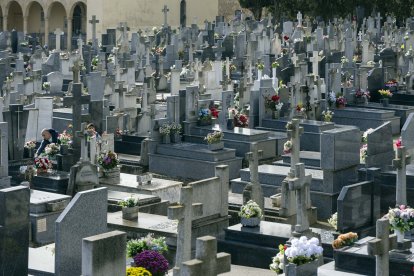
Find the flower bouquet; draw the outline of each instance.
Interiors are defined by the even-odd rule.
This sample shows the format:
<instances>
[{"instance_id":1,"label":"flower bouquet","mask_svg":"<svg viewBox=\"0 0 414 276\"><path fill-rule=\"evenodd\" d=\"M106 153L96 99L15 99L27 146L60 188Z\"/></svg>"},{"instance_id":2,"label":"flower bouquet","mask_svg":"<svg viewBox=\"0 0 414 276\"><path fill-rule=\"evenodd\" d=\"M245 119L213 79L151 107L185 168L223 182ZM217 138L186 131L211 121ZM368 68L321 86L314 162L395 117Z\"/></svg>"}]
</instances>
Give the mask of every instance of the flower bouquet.
<instances>
[{"instance_id":1,"label":"flower bouquet","mask_svg":"<svg viewBox=\"0 0 414 276\"><path fill-rule=\"evenodd\" d=\"M264 70L264 64L262 63L257 63L256 68L257 66L257 69L261 71Z\"/></svg>"},{"instance_id":2,"label":"flower bouquet","mask_svg":"<svg viewBox=\"0 0 414 276\"><path fill-rule=\"evenodd\" d=\"M107 151L100 154L97 161L99 166L103 168L105 170L110 170L115 168L119 165L119 161L118 157L116 153L111 151Z\"/></svg>"},{"instance_id":3,"label":"flower bouquet","mask_svg":"<svg viewBox=\"0 0 414 276\"><path fill-rule=\"evenodd\" d=\"M63 131L63 132L59 134L58 138L60 141L62 146L63 145L70 145L72 142L72 135L66 130Z\"/></svg>"},{"instance_id":4,"label":"flower bouquet","mask_svg":"<svg viewBox=\"0 0 414 276\"><path fill-rule=\"evenodd\" d=\"M272 262L269 267L271 268L269 269L277 274L281 274L283 273L284 265L284 257L285 251L287 248L287 246L285 245L280 244L279 247L279 251L276 256L272 258Z\"/></svg>"},{"instance_id":5,"label":"flower bouquet","mask_svg":"<svg viewBox=\"0 0 414 276\"><path fill-rule=\"evenodd\" d=\"M174 122L170 125L171 137L171 139L173 143L177 143L180 142L181 138L180 139L180 134L182 130L182 128L181 124Z\"/></svg>"},{"instance_id":6,"label":"flower bouquet","mask_svg":"<svg viewBox=\"0 0 414 276\"><path fill-rule=\"evenodd\" d=\"M367 155L367 150L368 146L367 145L363 145L360 149L360 160L361 162L365 162Z\"/></svg>"},{"instance_id":7,"label":"flower bouquet","mask_svg":"<svg viewBox=\"0 0 414 276\"><path fill-rule=\"evenodd\" d=\"M28 149L29 150L33 150L36 146L36 141L32 140L28 141L27 141L24 146L24 148Z\"/></svg>"},{"instance_id":8,"label":"flower bouquet","mask_svg":"<svg viewBox=\"0 0 414 276\"><path fill-rule=\"evenodd\" d=\"M144 251L136 255L133 259L136 266L145 268L147 270L154 276L165 276L168 271L169 264L165 257L163 255L156 251L150 250L144 250Z\"/></svg>"},{"instance_id":9,"label":"flower bouquet","mask_svg":"<svg viewBox=\"0 0 414 276\"><path fill-rule=\"evenodd\" d=\"M368 91L361 90L357 90L355 93L355 98L364 98L364 97L368 99L370 99L370 92Z\"/></svg>"},{"instance_id":10,"label":"flower bouquet","mask_svg":"<svg viewBox=\"0 0 414 276\"><path fill-rule=\"evenodd\" d=\"M234 116L233 120L234 122L234 126L239 127L243 127L241 128L248 127L248 117L246 115L239 113L235 113Z\"/></svg>"},{"instance_id":11,"label":"flower bouquet","mask_svg":"<svg viewBox=\"0 0 414 276\"><path fill-rule=\"evenodd\" d=\"M397 139L394 144L397 149L401 147L402 145L402 141L401 137Z\"/></svg>"},{"instance_id":12,"label":"flower bouquet","mask_svg":"<svg viewBox=\"0 0 414 276\"><path fill-rule=\"evenodd\" d=\"M280 103L280 96L276 95L270 96L270 95L268 96L264 96L265 102L265 108L270 109L273 111L280 111L283 105L283 103Z\"/></svg>"},{"instance_id":13,"label":"flower bouquet","mask_svg":"<svg viewBox=\"0 0 414 276\"><path fill-rule=\"evenodd\" d=\"M341 108L345 107L345 106L347 102L346 98L345 98L342 96L338 96L336 99L335 103L337 108Z\"/></svg>"},{"instance_id":14,"label":"flower bouquet","mask_svg":"<svg viewBox=\"0 0 414 276\"><path fill-rule=\"evenodd\" d=\"M47 145L46 144L45 150L45 154L50 157L53 157L60 152L60 145L55 143L51 143Z\"/></svg>"},{"instance_id":15,"label":"flower bouquet","mask_svg":"<svg viewBox=\"0 0 414 276\"><path fill-rule=\"evenodd\" d=\"M331 218L328 219L328 224L330 224L336 231L337 229L337 217L338 213L337 212L333 214L332 214Z\"/></svg>"},{"instance_id":16,"label":"flower bouquet","mask_svg":"<svg viewBox=\"0 0 414 276\"><path fill-rule=\"evenodd\" d=\"M405 205L401 205L394 208L390 208L388 214L386 215L389 220L390 226L391 224L391 229L395 231L395 232L399 231L403 233L409 231L414 228L414 209L409 207Z\"/></svg>"},{"instance_id":17,"label":"flower bouquet","mask_svg":"<svg viewBox=\"0 0 414 276\"><path fill-rule=\"evenodd\" d=\"M272 64L272 68L276 68L280 66L278 62L274 61Z\"/></svg>"},{"instance_id":18,"label":"flower bouquet","mask_svg":"<svg viewBox=\"0 0 414 276\"><path fill-rule=\"evenodd\" d=\"M159 131L162 136L169 136L171 132L171 128L169 124L167 123L163 123L161 127L160 125Z\"/></svg>"},{"instance_id":19,"label":"flower bouquet","mask_svg":"<svg viewBox=\"0 0 414 276\"><path fill-rule=\"evenodd\" d=\"M332 112L332 111L328 109L328 110L323 111L322 114L323 118L325 122L331 122L334 114L334 112Z\"/></svg>"},{"instance_id":20,"label":"flower bouquet","mask_svg":"<svg viewBox=\"0 0 414 276\"><path fill-rule=\"evenodd\" d=\"M210 110L206 108L203 108L199 110L198 115L198 125L202 126L211 125L212 123L212 117L211 112Z\"/></svg>"},{"instance_id":21,"label":"flower bouquet","mask_svg":"<svg viewBox=\"0 0 414 276\"><path fill-rule=\"evenodd\" d=\"M37 173L43 173L47 172L50 169L52 169L52 164L50 160L46 157L37 157L39 158L35 158L34 162L36 170L37 168Z\"/></svg>"},{"instance_id":22,"label":"flower bouquet","mask_svg":"<svg viewBox=\"0 0 414 276\"><path fill-rule=\"evenodd\" d=\"M155 238L154 239L154 234L150 233L147 236L139 239L133 239L127 242L127 256L132 258L138 254L145 250L151 250L156 251L162 254L168 251L168 247L165 241L165 237Z\"/></svg>"},{"instance_id":23,"label":"flower bouquet","mask_svg":"<svg viewBox=\"0 0 414 276\"><path fill-rule=\"evenodd\" d=\"M285 154L288 154L292 152L293 144L291 140L288 140L288 141L284 143L284 148L283 150Z\"/></svg>"},{"instance_id":24,"label":"flower bouquet","mask_svg":"<svg viewBox=\"0 0 414 276\"><path fill-rule=\"evenodd\" d=\"M292 246L286 249L285 252L286 257L289 264L295 264L296 266L300 266L314 261L318 259L318 258L322 256L323 248L319 244L319 240L316 238L312 238L309 240L304 235L298 239L294 237L291 241Z\"/></svg>"},{"instance_id":25,"label":"flower bouquet","mask_svg":"<svg viewBox=\"0 0 414 276\"><path fill-rule=\"evenodd\" d=\"M396 91L398 87L398 82L394 79L392 79L390 80L385 83L385 87L391 91Z\"/></svg>"},{"instance_id":26,"label":"flower bouquet","mask_svg":"<svg viewBox=\"0 0 414 276\"><path fill-rule=\"evenodd\" d=\"M50 89L50 82L45 82L42 84L42 88L46 91L49 91Z\"/></svg>"},{"instance_id":27,"label":"flower bouquet","mask_svg":"<svg viewBox=\"0 0 414 276\"><path fill-rule=\"evenodd\" d=\"M254 227L260 225L260 221L263 216L263 213L261 209L257 203L252 200L249 200L246 205L242 205L239 214L240 219L241 217L241 223L243 226Z\"/></svg>"},{"instance_id":28,"label":"flower bouquet","mask_svg":"<svg viewBox=\"0 0 414 276\"><path fill-rule=\"evenodd\" d=\"M336 94L332 91L330 92L329 92L327 97L327 101L330 107L331 107L333 103L336 103Z\"/></svg>"},{"instance_id":29,"label":"flower bouquet","mask_svg":"<svg viewBox=\"0 0 414 276\"><path fill-rule=\"evenodd\" d=\"M393 95L391 91L387 89L388 90L382 89L378 91L382 98L391 98Z\"/></svg>"},{"instance_id":30,"label":"flower bouquet","mask_svg":"<svg viewBox=\"0 0 414 276\"><path fill-rule=\"evenodd\" d=\"M358 239L358 235L357 234L353 232L350 232L348 233L337 236L339 237L333 241L332 246L334 249L338 249L345 246L350 246L354 244Z\"/></svg>"},{"instance_id":31,"label":"flower bouquet","mask_svg":"<svg viewBox=\"0 0 414 276\"><path fill-rule=\"evenodd\" d=\"M142 267L128 267L126 271L126 276L152 276L152 275L149 271Z\"/></svg>"}]
</instances>

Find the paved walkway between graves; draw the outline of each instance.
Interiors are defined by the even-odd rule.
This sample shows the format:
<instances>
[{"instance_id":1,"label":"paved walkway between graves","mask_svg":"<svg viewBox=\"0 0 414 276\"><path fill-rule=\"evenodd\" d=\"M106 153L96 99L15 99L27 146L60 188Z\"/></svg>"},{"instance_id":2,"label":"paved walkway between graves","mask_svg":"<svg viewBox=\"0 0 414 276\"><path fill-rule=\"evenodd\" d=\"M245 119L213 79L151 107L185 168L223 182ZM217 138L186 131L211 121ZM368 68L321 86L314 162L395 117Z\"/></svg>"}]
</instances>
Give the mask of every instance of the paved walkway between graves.
<instances>
[{"instance_id":1,"label":"paved walkway between graves","mask_svg":"<svg viewBox=\"0 0 414 276\"><path fill-rule=\"evenodd\" d=\"M241 266L236 265L232 265L231 267L231 271L227 273L221 274L219 275L226 276L274 276L277 275L269 269L269 270L257 268Z\"/></svg>"}]
</instances>

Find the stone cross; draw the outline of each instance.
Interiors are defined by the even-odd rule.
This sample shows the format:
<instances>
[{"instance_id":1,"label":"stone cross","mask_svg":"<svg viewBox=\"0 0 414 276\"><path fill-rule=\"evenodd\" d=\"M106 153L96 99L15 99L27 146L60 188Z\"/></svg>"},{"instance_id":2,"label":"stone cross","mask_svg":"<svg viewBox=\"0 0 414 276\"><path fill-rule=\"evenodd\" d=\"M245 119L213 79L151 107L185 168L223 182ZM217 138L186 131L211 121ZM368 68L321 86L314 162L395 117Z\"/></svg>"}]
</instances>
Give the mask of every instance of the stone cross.
<instances>
[{"instance_id":1,"label":"stone cross","mask_svg":"<svg viewBox=\"0 0 414 276\"><path fill-rule=\"evenodd\" d=\"M263 211L264 209L264 198L262 189L261 185L259 181L259 176L258 172L259 160L263 155L263 151L258 149L258 145L256 142L251 144L250 148L251 152L246 153L246 159L248 160L249 164L250 177L250 181L252 185L252 190L251 199L257 203Z\"/></svg>"},{"instance_id":2,"label":"stone cross","mask_svg":"<svg viewBox=\"0 0 414 276\"><path fill-rule=\"evenodd\" d=\"M307 200L310 196L310 186L312 179L312 175L305 175L305 167L303 163L297 163L295 171L295 178L288 180L289 184L289 190L297 192L296 198L297 206L297 221L295 227L295 233L302 233L309 230L309 222L307 210Z\"/></svg>"},{"instance_id":3,"label":"stone cross","mask_svg":"<svg viewBox=\"0 0 414 276\"><path fill-rule=\"evenodd\" d=\"M121 47L120 52L123 53L127 52L128 50L128 36L127 32L129 29L126 22L121 22L118 28L121 32Z\"/></svg>"},{"instance_id":4,"label":"stone cross","mask_svg":"<svg viewBox=\"0 0 414 276\"><path fill-rule=\"evenodd\" d=\"M72 70L73 74L73 83L80 83L80 72L82 69L83 65L83 61L82 59L78 59L73 62Z\"/></svg>"},{"instance_id":5,"label":"stone cross","mask_svg":"<svg viewBox=\"0 0 414 276\"><path fill-rule=\"evenodd\" d=\"M166 6L168 5L164 5L163 9L161 10L164 14L164 22L163 26L166 27L167 27L167 14L169 11L168 7Z\"/></svg>"},{"instance_id":6,"label":"stone cross","mask_svg":"<svg viewBox=\"0 0 414 276\"><path fill-rule=\"evenodd\" d=\"M360 30L358 33L358 41L362 41L363 32Z\"/></svg>"},{"instance_id":7,"label":"stone cross","mask_svg":"<svg viewBox=\"0 0 414 276\"><path fill-rule=\"evenodd\" d=\"M402 146L398 148L397 147L395 159L393 159L392 163L393 167L397 170L396 183L396 203L398 206L401 205L407 205L406 176L406 165L410 163L411 159L411 158L407 153L407 149L403 146Z\"/></svg>"},{"instance_id":8,"label":"stone cross","mask_svg":"<svg viewBox=\"0 0 414 276\"><path fill-rule=\"evenodd\" d=\"M301 27L302 25L302 20L303 18L301 12L300 11L297 13L298 27Z\"/></svg>"},{"instance_id":9,"label":"stone cross","mask_svg":"<svg viewBox=\"0 0 414 276\"><path fill-rule=\"evenodd\" d=\"M312 70L314 77L319 76L319 61L321 61L320 57L319 56L319 52L317 51L313 51L313 55L310 59L310 60L312 63Z\"/></svg>"},{"instance_id":10,"label":"stone cross","mask_svg":"<svg viewBox=\"0 0 414 276\"><path fill-rule=\"evenodd\" d=\"M368 241L368 255L372 256L376 255L376 276L389 276L389 251L393 249L397 248L397 240L395 234L389 236L389 220L385 218L377 219L376 226L376 239Z\"/></svg>"},{"instance_id":11,"label":"stone cross","mask_svg":"<svg viewBox=\"0 0 414 276\"><path fill-rule=\"evenodd\" d=\"M299 119L292 119L292 121L287 124L291 125L290 129L287 130L288 137L291 141L292 142L291 161L291 169L289 174L291 177L294 175L295 165L300 162L300 156L299 158L300 150L300 137L303 133L304 132L303 127L299 126Z\"/></svg>"},{"instance_id":12,"label":"stone cross","mask_svg":"<svg viewBox=\"0 0 414 276\"><path fill-rule=\"evenodd\" d=\"M215 237L209 236L205 236L196 239L196 254L195 259L187 261L182 264L182 275L191 276L197 276L201 275L206 276L215 276L222 273L229 272L231 268L231 255L227 253L217 253L217 241Z\"/></svg>"},{"instance_id":13,"label":"stone cross","mask_svg":"<svg viewBox=\"0 0 414 276\"><path fill-rule=\"evenodd\" d=\"M83 85L80 83L74 83L72 89L72 96L65 96L63 100L63 105L66 107L72 107L73 121L72 119L73 127L74 131L82 131L81 123L90 119L90 115L82 115L82 104L90 104L90 95L82 95L82 91ZM80 144L80 140L75 137L74 136L73 145L74 148L79 148Z\"/></svg>"},{"instance_id":14,"label":"stone cross","mask_svg":"<svg viewBox=\"0 0 414 276\"><path fill-rule=\"evenodd\" d=\"M170 206L168 209L168 218L174 220L178 220L177 233L176 265L173 270L173 276L180 275L180 268L182 263L191 259L191 232L192 222L193 218L202 215L203 208L201 203L193 203L193 190L191 186L181 187L180 204L175 206Z\"/></svg>"},{"instance_id":15,"label":"stone cross","mask_svg":"<svg viewBox=\"0 0 414 276\"><path fill-rule=\"evenodd\" d=\"M60 28L57 28L54 33L56 36L56 47L55 47L57 51L61 51L61 35L65 34L64 33Z\"/></svg>"},{"instance_id":16,"label":"stone cross","mask_svg":"<svg viewBox=\"0 0 414 276\"><path fill-rule=\"evenodd\" d=\"M88 143L86 138L88 137L88 133L86 129L86 123L82 123L81 126L81 130L75 132L77 138L80 139L81 142L80 161L88 161L88 147L87 143Z\"/></svg>"},{"instance_id":17,"label":"stone cross","mask_svg":"<svg viewBox=\"0 0 414 276\"><path fill-rule=\"evenodd\" d=\"M96 52L97 48L97 44L96 31L96 24L100 22L100 21L96 19L96 15L93 15L91 20L89 20L89 23L92 24L92 42L93 48Z\"/></svg>"},{"instance_id":18,"label":"stone cross","mask_svg":"<svg viewBox=\"0 0 414 276\"><path fill-rule=\"evenodd\" d=\"M128 89L124 88L124 83L125 82L121 81L119 82L118 83L118 88L115 89L115 92L118 93L118 107L119 111L123 111L124 109L124 92L127 92L127 90Z\"/></svg>"},{"instance_id":19,"label":"stone cross","mask_svg":"<svg viewBox=\"0 0 414 276\"><path fill-rule=\"evenodd\" d=\"M80 37L78 40L77 38L77 43L79 54L81 60L83 60L83 41Z\"/></svg>"}]
</instances>

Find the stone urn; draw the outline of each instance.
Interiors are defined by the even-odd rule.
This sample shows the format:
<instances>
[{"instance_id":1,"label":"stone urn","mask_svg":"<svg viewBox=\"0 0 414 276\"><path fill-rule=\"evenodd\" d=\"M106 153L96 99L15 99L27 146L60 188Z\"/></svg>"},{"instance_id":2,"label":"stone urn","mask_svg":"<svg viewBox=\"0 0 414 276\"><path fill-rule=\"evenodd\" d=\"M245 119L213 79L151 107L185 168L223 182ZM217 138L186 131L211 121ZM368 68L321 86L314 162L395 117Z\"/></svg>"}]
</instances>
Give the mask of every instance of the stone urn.
<instances>
[{"instance_id":1,"label":"stone urn","mask_svg":"<svg viewBox=\"0 0 414 276\"><path fill-rule=\"evenodd\" d=\"M122 207L122 218L126 220L137 220L138 218L138 214L139 206L136 206L132 207Z\"/></svg>"},{"instance_id":2,"label":"stone urn","mask_svg":"<svg viewBox=\"0 0 414 276\"><path fill-rule=\"evenodd\" d=\"M69 147L70 146L66 144L62 144L61 146L60 144L60 154L63 155L67 155L68 153Z\"/></svg>"},{"instance_id":3,"label":"stone urn","mask_svg":"<svg viewBox=\"0 0 414 276\"><path fill-rule=\"evenodd\" d=\"M171 139L170 135L162 135L162 143L165 144L169 144L171 143Z\"/></svg>"},{"instance_id":4,"label":"stone urn","mask_svg":"<svg viewBox=\"0 0 414 276\"><path fill-rule=\"evenodd\" d=\"M179 133L177 132L175 132L171 134L170 138L172 143L180 143L181 141L181 137Z\"/></svg>"},{"instance_id":5,"label":"stone urn","mask_svg":"<svg viewBox=\"0 0 414 276\"><path fill-rule=\"evenodd\" d=\"M294 263L289 263L285 265L285 269L284 271L286 276L299 276L297 275L304 276L312 276L317 275L318 268L319 264L319 259L314 260L314 261L300 265L292 264Z\"/></svg>"},{"instance_id":6,"label":"stone urn","mask_svg":"<svg viewBox=\"0 0 414 276\"><path fill-rule=\"evenodd\" d=\"M247 227L256 227L260 226L260 224L261 218L257 217L253 217L249 218L241 217L241 222L242 226Z\"/></svg>"},{"instance_id":7,"label":"stone urn","mask_svg":"<svg viewBox=\"0 0 414 276\"><path fill-rule=\"evenodd\" d=\"M224 143L225 142L221 141L217 143L214 143L208 144L208 149L212 151L222 150L224 147Z\"/></svg>"}]
</instances>

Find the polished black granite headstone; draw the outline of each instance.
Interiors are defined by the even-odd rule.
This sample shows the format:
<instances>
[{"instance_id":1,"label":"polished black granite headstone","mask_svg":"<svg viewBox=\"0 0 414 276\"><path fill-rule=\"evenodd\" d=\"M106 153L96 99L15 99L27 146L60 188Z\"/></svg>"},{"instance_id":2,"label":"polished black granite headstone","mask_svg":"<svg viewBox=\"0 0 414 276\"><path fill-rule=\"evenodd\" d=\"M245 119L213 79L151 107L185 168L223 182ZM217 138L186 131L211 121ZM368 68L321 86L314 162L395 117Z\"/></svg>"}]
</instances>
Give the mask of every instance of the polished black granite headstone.
<instances>
[{"instance_id":1,"label":"polished black granite headstone","mask_svg":"<svg viewBox=\"0 0 414 276\"><path fill-rule=\"evenodd\" d=\"M234 225L225 229L225 234L224 239L218 239L218 252L226 252L231 254L232 264L262 268L268 268L273 256L274 257L278 252L278 248L279 244L284 244L290 239L292 231L292 225L262 221L259 227L244 227L240 224ZM333 253L332 246L333 236L327 231L315 228L311 228L312 231L321 235L322 242L322 246L324 250L324 257L331 259L333 258Z\"/></svg>"},{"instance_id":2,"label":"polished black granite headstone","mask_svg":"<svg viewBox=\"0 0 414 276\"><path fill-rule=\"evenodd\" d=\"M30 191L27 187L18 186L0 190L0 275L28 275L29 227L30 226L29 219Z\"/></svg>"},{"instance_id":3,"label":"polished black granite headstone","mask_svg":"<svg viewBox=\"0 0 414 276\"><path fill-rule=\"evenodd\" d=\"M339 250L334 250L335 268L336 270L367 275L375 275L375 256L369 256L367 252L367 242L375 237L367 237L357 242L356 246L349 247L345 247ZM414 258L412 254L411 255L407 255L407 259L396 259L390 256L390 260L389 265L390 276L410 275L414 275ZM414 254L414 250L412 246L411 251Z\"/></svg>"},{"instance_id":4,"label":"polished black granite headstone","mask_svg":"<svg viewBox=\"0 0 414 276\"><path fill-rule=\"evenodd\" d=\"M45 174L40 174L33 177L32 186L33 189L49 192L62 194L66 194L69 180L69 173L65 172L59 172L59 171L55 173Z\"/></svg>"},{"instance_id":5,"label":"polished black granite headstone","mask_svg":"<svg viewBox=\"0 0 414 276\"><path fill-rule=\"evenodd\" d=\"M114 146L114 148L115 152L120 153L134 155L140 155L141 147L141 143L143 140L147 138L148 137L143 137L131 135L122 135L122 140L120 141L115 141Z\"/></svg>"}]
</instances>

